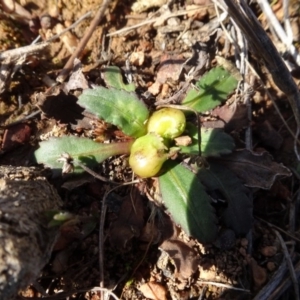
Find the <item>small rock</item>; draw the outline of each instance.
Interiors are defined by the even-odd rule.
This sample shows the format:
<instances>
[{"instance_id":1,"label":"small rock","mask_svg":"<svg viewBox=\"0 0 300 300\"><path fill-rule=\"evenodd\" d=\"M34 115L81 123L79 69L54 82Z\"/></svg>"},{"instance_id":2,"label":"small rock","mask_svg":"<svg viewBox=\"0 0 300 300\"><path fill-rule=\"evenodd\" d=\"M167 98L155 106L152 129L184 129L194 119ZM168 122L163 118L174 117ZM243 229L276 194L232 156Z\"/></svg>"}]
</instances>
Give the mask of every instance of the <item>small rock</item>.
<instances>
[{"instance_id":1,"label":"small rock","mask_svg":"<svg viewBox=\"0 0 300 300\"><path fill-rule=\"evenodd\" d=\"M137 66L142 66L145 60L145 56L144 52L140 51L136 52L133 52L130 57L130 61L132 65Z\"/></svg>"},{"instance_id":2,"label":"small rock","mask_svg":"<svg viewBox=\"0 0 300 300\"><path fill-rule=\"evenodd\" d=\"M266 257L270 257L274 256L277 252L277 248L274 246L267 246L263 247L260 251L260 253Z\"/></svg>"},{"instance_id":3,"label":"small rock","mask_svg":"<svg viewBox=\"0 0 300 300\"><path fill-rule=\"evenodd\" d=\"M276 270L276 268L277 268L275 263L273 262L268 262L267 264L267 268L270 272L274 272L272 271Z\"/></svg>"},{"instance_id":4,"label":"small rock","mask_svg":"<svg viewBox=\"0 0 300 300\"><path fill-rule=\"evenodd\" d=\"M247 248L248 247L248 243L249 243L247 239L246 238L242 238L240 244L241 242L241 245L242 247Z\"/></svg>"},{"instance_id":5,"label":"small rock","mask_svg":"<svg viewBox=\"0 0 300 300\"><path fill-rule=\"evenodd\" d=\"M247 255L246 249L242 247L239 249L240 254L244 257L248 256Z\"/></svg>"}]
</instances>

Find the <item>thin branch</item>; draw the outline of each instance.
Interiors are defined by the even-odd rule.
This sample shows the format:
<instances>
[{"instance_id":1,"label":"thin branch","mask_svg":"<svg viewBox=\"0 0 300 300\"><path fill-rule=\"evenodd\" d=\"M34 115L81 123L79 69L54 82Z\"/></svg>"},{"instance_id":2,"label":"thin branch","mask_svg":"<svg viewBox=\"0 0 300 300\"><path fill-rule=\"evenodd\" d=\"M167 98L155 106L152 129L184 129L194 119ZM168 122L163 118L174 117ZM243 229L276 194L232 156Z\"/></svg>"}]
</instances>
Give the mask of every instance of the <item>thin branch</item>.
<instances>
[{"instance_id":1,"label":"thin branch","mask_svg":"<svg viewBox=\"0 0 300 300\"><path fill-rule=\"evenodd\" d=\"M284 253L285 259L287 263L292 281L293 283L295 296L294 300L298 300L300 299L299 290L299 286L297 278L293 264L291 260L291 258L285 243L282 237L279 233L279 232L275 230L276 235L279 240Z\"/></svg>"},{"instance_id":2,"label":"thin branch","mask_svg":"<svg viewBox=\"0 0 300 300\"><path fill-rule=\"evenodd\" d=\"M267 294L267 298L261 298L262 300L269 299L267 300L279 299L280 296L290 287L291 283L289 276L288 276L279 284L277 284L276 289L272 292L274 293L269 293ZM300 262L298 262L295 266L295 270L297 278L300 276ZM257 298L253 299L256 300L256 299Z\"/></svg>"},{"instance_id":3,"label":"thin branch","mask_svg":"<svg viewBox=\"0 0 300 300\"><path fill-rule=\"evenodd\" d=\"M132 30L135 29L139 28L146 25L158 22L160 23L165 21L170 18L174 17L181 16L185 15L193 11L199 10L200 8L198 7L196 8L189 9L187 10L183 10L173 13L170 12L162 14L160 17L158 17L151 19L146 20L134 25L120 29L120 30L108 34L105 36L113 36L123 34ZM207 5L205 6L201 6L201 9L205 9L211 5Z\"/></svg>"},{"instance_id":4,"label":"thin branch","mask_svg":"<svg viewBox=\"0 0 300 300\"><path fill-rule=\"evenodd\" d=\"M104 228L106 216L107 206L107 198L110 193L120 187L127 185L128 185L134 184L140 181L130 181L132 182L127 182L123 184L117 186L111 189L107 190L102 200L101 212L99 228L99 246L98 244L99 252L99 263L100 283L100 287L103 288L104 286Z\"/></svg>"},{"instance_id":5,"label":"thin branch","mask_svg":"<svg viewBox=\"0 0 300 300\"><path fill-rule=\"evenodd\" d=\"M282 260L281 264L267 284L263 287L253 299L254 300L264 300L268 299L268 300L272 299L276 299L274 296L276 289L282 282L286 273L287 269L287 265L285 260ZM272 293L273 297L270 296Z\"/></svg>"},{"instance_id":6,"label":"thin branch","mask_svg":"<svg viewBox=\"0 0 300 300\"><path fill-rule=\"evenodd\" d=\"M108 183L115 185L121 185L122 183L109 180L109 179L95 172L80 162L81 161L75 160L74 162L75 166L77 164L79 166L88 173L97 179L103 182Z\"/></svg>"},{"instance_id":7,"label":"thin branch","mask_svg":"<svg viewBox=\"0 0 300 300\"><path fill-rule=\"evenodd\" d=\"M0 54L0 61L10 58L13 60L18 58L21 56L26 55L30 55L38 52L42 50L48 46L49 44L50 43L46 41L38 44L35 44L17 48L15 49L8 50L1 53Z\"/></svg>"},{"instance_id":8,"label":"thin branch","mask_svg":"<svg viewBox=\"0 0 300 300\"><path fill-rule=\"evenodd\" d=\"M53 41L58 38L66 32L69 31L75 27L81 22L87 18L91 15L91 12L89 12L84 15L78 20L70 26L58 34L54 36L43 42L36 44L32 44L27 46L21 47L14 49L8 50L0 53L0 61L10 58L13 60L18 58L24 55L29 55L40 52L40 51L44 49Z\"/></svg>"},{"instance_id":9,"label":"thin branch","mask_svg":"<svg viewBox=\"0 0 300 300\"><path fill-rule=\"evenodd\" d=\"M287 14L287 10L286 8L287 4L284 5L284 13L285 21L284 19L286 29L288 30L288 34L285 32L274 13L269 4L268 1L264 0L257 0L258 3L269 21L270 25L274 28L274 30L283 44L285 45L287 49L293 57L299 67L300 65L300 58L299 54L297 50L293 44L293 39L291 27L288 15Z\"/></svg>"},{"instance_id":10,"label":"thin branch","mask_svg":"<svg viewBox=\"0 0 300 300\"><path fill-rule=\"evenodd\" d=\"M61 83L65 81L65 80L69 74L73 67L74 59L79 57L83 50L86 46L96 27L104 17L104 14L111 0L104 0L103 4L102 5L99 9L97 13L91 23L89 27L86 31L84 35L76 49L67 62L63 69L55 80Z\"/></svg>"},{"instance_id":11,"label":"thin branch","mask_svg":"<svg viewBox=\"0 0 300 300\"><path fill-rule=\"evenodd\" d=\"M234 287L234 286L222 283L212 281L208 281L201 280L197 281L200 284L204 284L211 285L224 288L238 291L242 291L248 293L250 293L250 290L245 289L241 288Z\"/></svg>"},{"instance_id":12,"label":"thin branch","mask_svg":"<svg viewBox=\"0 0 300 300\"><path fill-rule=\"evenodd\" d=\"M281 228L258 217L254 217L258 220L266 224L270 227L276 229L278 231L283 233L292 239L299 243L300 243L300 239L288 231L284 230Z\"/></svg>"},{"instance_id":13,"label":"thin branch","mask_svg":"<svg viewBox=\"0 0 300 300\"><path fill-rule=\"evenodd\" d=\"M69 299L72 295L81 293L92 292L96 292L103 291L111 296L116 300L120 300L113 292L105 288L97 287L91 287L93 288L89 288L77 290L73 290L66 292L59 292L54 295L43 297L43 299L48 300L58 300ZM25 297L17 298L17 299L28 300L39 300L42 298L40 297L29 297L31 298Z\"/></svg>"},{"instance_id":14,"label":"thin branch","mask_svg":"<svg viewBox=\"0 0 300 300\"><path fill-rule=\"evenodd\" d=\"M252 11L244 0L239 0L239 6L234 0L224 0L228 8L229 15L233 19L243 32L256 55L260 57L263 61L278 88L286 95L292 109L297 125L296 137L294 141L294 151L298 160L300 160L300 156L298 152L297 144L298 136L300 129L300 92L290 73L274 45L260 24Z\"/></svg>"}]
</instances>

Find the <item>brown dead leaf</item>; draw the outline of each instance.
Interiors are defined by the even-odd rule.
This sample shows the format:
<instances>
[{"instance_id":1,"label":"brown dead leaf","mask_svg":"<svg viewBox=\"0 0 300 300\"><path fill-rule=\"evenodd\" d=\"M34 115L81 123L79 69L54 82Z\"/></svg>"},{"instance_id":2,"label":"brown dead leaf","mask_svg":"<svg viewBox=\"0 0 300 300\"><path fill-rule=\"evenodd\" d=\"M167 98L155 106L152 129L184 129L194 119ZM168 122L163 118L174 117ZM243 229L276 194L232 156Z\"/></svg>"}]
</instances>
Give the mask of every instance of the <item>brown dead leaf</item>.
<instances>
[{"instance_id":1,"label":"brown dead leaf","mask_svg":"<svg viewBox=\"0 0 300 300\"><path fill-rule=\"evenodd\" d=\"M273 185L270 191L272 196L278 199L281 199L285 201L291 201L292 195L292 191L286 186L281 182L279 182L275 185Z\"/></svg>"},{"instance_id":2,"label":"brown dead leaf","mask_svg":"<svg viewBox=\"0 0 300 300\"><path fill-rule=\"evenodd\" d=\"M75 58L74 64L74 68L69 80L63 87L64 92L67 94L72 90L83 89L83 90L88 88L88 82L82 72L82 65L79 59Z\"/></svg>"},{"instance_id":3,"label":"brown dead leaf","mask_svg":"<svg viewBox=\"0 0 300 300\"><path fill-rule=\"evenodd\" d=\"M168 79L174 81L178 81L179 78L182 70L182 66L185 60L184 60L182 55L176 55L164 54L161 58L158 72L157 73L157 77L155 83L151 86L149 87L148 91L154 95L158 94L160 90L162 85L167 82Z\"/></svg>"},{"instance_id":4,"label":"brown dead leaf","mask_svg":"<svg viewBox=\"0 0 300 300\"><path fill-rule=\"evenodd\" d=\"M204 121L203 124L204 127L213 128L215 128L215 126L211 126L216 122L220 125L216 126L219 128L224 128L227 132L238 131L249 125L249 121L247 117L247 109L246 105L233 103L234 104L228 105L224 105L220 107L215 108L212 112L211 115L217 118L217 121Z\"/></svg>"},{"instance_id":5,"label":"brown dead leaf","mask_svg":"<svg viewBox=\"0 0 300 300\"><path fill-rule=\"evenodd\" d=\"M172 221L168 215L165 214L161 216L159 222L147 222L143 229L139 238L142 241L149 243L155 244L160 243L165 240L176 238L178 234L177 233L176 226L173 221Z\"/></svg>"},{"instance_id":6,"label":"brown dead leaf","mask_svg":"<svg viewBox=\"0 0 300 300\"><path fill-rule=\"evenodd\" d=\"M158 228L161 234L161 241L173 239L175 239L178 237L179 231L178 227L176 225L172 220L169 215L166 215L165 213L165 215L161 217L161 220L158 225Z\"/></svg>"},{"instance_id":7,"label":"brown dead leaf","mask_svg":"<svg viewBox=\"0 0 300 300\"><path fill-rule=\"evenodd\" d=\"M266 283L267 279L267 274L266 269L265 269L258 265L258 264L255 259L251 258L250 257L249 263L251 270L254 284L256 289L260 289L259 288Z\"/></svg>"},{"instance_id":8,"label":"brown dead leaf","mask_svg":"<svg viewBox=\"0 0 300 300\"><path fill-rule=\"evenodd\" d=\"M54 251L62 250L67 248L71 243L82 238L82 234L80 231L79 225L72 223L74 224L69 224L62 226L60 230L60 234L54 246Z\"/></svg>"},{"instance_id":9,"label":"brown dead leaf","mask_svg":"<svg viewBox=\"0 0 300 300\"><path fill-rule=\"evenodd\" d=\"M138 190L135 187L132 191L131 195L124 198L119 212L118 218L113 222L112 222L109 230L110 240L111 245L117 249L124 249L132 238L140 236L141 231L144 225L144 210L142 198Z\"/></svg>"},{"instance_id":10,"label":"brown dead leaf","mask_svg":"<svg viewBox=\"0 0 300 300\"><path fill-rule=\"evenodd\" d=\"M246 186L259 188L266 189L270 189L276 179L277 176L291 176L291 173L288 168L287 168L281 164L277 163L272 160L272 156L267 152L259 153L252 152L248 150L242 150L240 151L236 151L229 155L224 156L217 160L222 162L224 164L231 170L243 181Z\"/></svg>"},{"instance_id":11,"label":"brown dead leaf","mask_svg":"<svg viewBox=\"0 0 300 300\"><path fill-rule=\"evenodd\" d=\"M10 127L5 130L3 138L2 149L3 151L7 151L12 149L29 141L31 134L31 130L30 126L24 123L20 123Z\"/></svg>"},{"instance_id":12,"label":"brown dead leaf","mask_svg":"<svg viewBox=\"0 0 300 300\"><path fill-rule=\"evenodd\" d=\"M139 289L142 293L144 296L144 297L155 300L166 300L167 298L167 293L166 288L162 285L158 283L154 282L149 282L140 286Z\"/></svg>"},{"instance_id":13,"label":"brown dead leaf","mask_svg":"<svg viewBox=\"0 0 300 300\"><path fill-rule=\"evenodd\" d=\"M279 133L273 127L268 120L265 120L262 124L258 124L256 130L254 130L255 134L257 135L264 146L271 147L278 150L281 146L283 141L283 139Z\"/></svg>"},{"instance_id":14,"label":"brown dead leaf","mask_svg":"<svg viewBox=\"0 0 300 300\"><path fill-rule=\"evenodd\" d=\"M176 146L187 146L191 144L192 144L192 138L189 136L181 136L179 137L178 137L174 139Z\"/></svg>"},{"instance_id":15,"label":"brown dead leaf","mask_svg":"<svg viewBox=\"0 0 300 300\"><path fill-rule=\"evenodd\" d=\"M71 256L72 249L68 248L66 248L62 250L55 253L53 260L52 259L51 270L56 274L61 274L67 270L68 266L69 257Z\"/></svg>"},{"instance_id":16,"label":"brown dead leaf","mask_svg":"<svg viewBox=\"0 0 300 300\"><path fill-rule=\"evenodd\" d=\"M194 273L195 273L198 267L199 258L193 249L189 246L183 242L179 240L168 240L164 241L160 247L163 251L167 252L169 256L173 261L176 268L176 272L175 276L181 279L188 279Z\"/></svg>"},{"instance_id":17,"label":"brown dead leaf","mask_svg":"<svg viewBox=\"0 0 300 300\"><path fill-rule=\"evenodd\" d=\"M159 94L161 90L162 86L162 84L157 82L153 83L148 89L148 90L151 94L155 96Z\"/></svg>"},{"instance_id":18,"label":"brown dead leaf","mask_svg":"<svg viewBox=\"0 0 300 300\"><path fill-rule=\"evenodd\" d=\"M166 82L169 79L176 81L178 80L182 69L182 66L185 60L184 59L182 55L174 55L164 54L161 58L161 59L158 72L156 81L162 84Z\"/></svg>"},{"instance_id":19,"label":"brown dead leaf","mask_svg":"<svg viewBox=\"0 0 300 300\"><path fill-rule=\"evenodd\" d=\"M143 229L139 238L142 241L150 243L155 244L159 242L161 238L161 234L156 225L154 222L147 222Z\"/></svg>"}]
</instances>

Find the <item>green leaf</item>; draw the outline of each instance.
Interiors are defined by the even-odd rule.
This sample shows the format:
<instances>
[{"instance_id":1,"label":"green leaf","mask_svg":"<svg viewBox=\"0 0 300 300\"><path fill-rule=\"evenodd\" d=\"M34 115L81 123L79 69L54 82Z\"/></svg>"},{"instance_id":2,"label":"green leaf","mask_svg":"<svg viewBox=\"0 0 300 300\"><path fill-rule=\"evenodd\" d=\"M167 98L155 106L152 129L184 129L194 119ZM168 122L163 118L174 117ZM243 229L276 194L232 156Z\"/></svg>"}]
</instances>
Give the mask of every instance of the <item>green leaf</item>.
<instances>
[{"instance_id":1,"label":"green leaf","mask_svg":"<svg viewBox=\"0 0 300 300\"><path fill-rule=\"evenodd\" d=\"M59 138L50 138L49 140L40 142L40 148L34 152L37 163L41 163L53 169L61 170L64 164L58 160L63 153L67 153L75 160L77 160L83 163L89 167L92 167L110 157L111 156L129 153L132 142L116 143L104 144L95 142L87 138L82 138L70 136L66 136ZM85 172L80 167L75 165L74 173L78 173Z\"/></svg>"},{"instance_id":2,"label":"green leaf","mask_svg":"<svg viewBox=\"0 0 300 300\"><path fill-rule=\"evenodd\" d=\"M217 157L223 154L227 154L231 153L235 146L233 138L220 129L205 128L201 128L201 155L205 157ZM186 127L188 134L192 139L192 144L188 146L180 146L181 152L182 153L193 155L199 155L198 146L198 131L197 127L189 123L188 123Z\"/></svg>"},{"instance_id":3,"label":"green leaf","mask_svg":"<svg viewBox=\"0 0 300 300\"><path fill-rule=\"evenodd\" d=\"M123 90L111 89L107 89L103 87L98 87L94 89L86 89L79 97L78 104L86 108L90 112L109 123L116 125L126 134L137 138L147 133L145 123L149 116L149 112L145 104L137 98L137 97L134 93L130 93Z\"/></svg>"},{"instance_id":4,"label":"green leaf","mask_svg":"<svg viewBox=\"0 0 300 300\"><path fill-rule=\"evenodd\" d=\"M212 194L217 193L222 196L227 203L226 208L223 210L222 217L224 224L229 228L235 231L236 235L243 235L248 233L252 225L253 218L252 213L252 207L253 205L251 196L249 191L236 176L235 174L221 164L215 163L210 161L209 164L210 168L208 169L203 168L199 170L197 176Z\"/></svg>"},{"instance_id":5,"label":"green leaf","mask_svg":"<svg viewBox=\"0 0 300 300\"><path fill-rule=\"evenodd\" d=\"M219 105L223 102L225 102L229 94L231 94L237 86L238 81L235 77L231 75L229 71L226 70L221 67L217 67L212 69L201 78L196 84L196 88L191 89L182 103L183 105L188 106L194 109L199 112L204 112L212 109Z\"/></svg>"},{"instance_id":6,"label":"green leaf","mask_svg":"<svg viewBox=\"0 0 300 300\"><path fill-rule=\"evenodd\" d=\"M122 76L121 71L118 67L114 66L108 66L104 69L103 74L103 78L105 82L108 87L112 87L117 89L121 89L126 91L131 92L135 91L135 86L133 83L129 84L124 84Z\"/></svg>"},{"instance_id":7,"label":"green leaf","mask_svg":"<svg viewBox=\"0 0 300 300\"><path fill-rule=\"evenodd\" d=\"M180 225L187 234L196 238L203 243L213 242L216 237L218 229L216 223L216 217L213 209L210 203L210 199L201 183L199 181L196 175L181 165L171 161L168 161L166 165L170 169L158 178L163 201L170 214L175 222Z\"/></svg>"},{"instance_id":8,"label":"green leaf","mask_svg":"<svg viewBox=\"0 0 300 300\"><path fill-rule=\"evenodd\" d=\"M54 214L53 215L51 219L48 224L48 227L53 227L60 226L66 222L71 221L69 220L74 219L74 215L68 212L59 211Z\"/></svg>"}]
</instances>

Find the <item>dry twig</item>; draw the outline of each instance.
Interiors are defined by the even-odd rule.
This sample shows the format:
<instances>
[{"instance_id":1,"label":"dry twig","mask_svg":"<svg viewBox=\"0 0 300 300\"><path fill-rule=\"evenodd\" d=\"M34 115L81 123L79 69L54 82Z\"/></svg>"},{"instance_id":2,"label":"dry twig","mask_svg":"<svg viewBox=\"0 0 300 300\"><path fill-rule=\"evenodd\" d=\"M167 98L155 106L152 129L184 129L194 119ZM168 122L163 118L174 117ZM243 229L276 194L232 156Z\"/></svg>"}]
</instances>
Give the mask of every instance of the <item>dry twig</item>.
<instances>
[{"instance_id":1,"label":"dry twig","mask_svg":"<svg viewBox=\"0 0 300 300\"><path fill-rule=\"evenodd\" d=\"M257 20L254 14L247 4L244 0L240 0L238 5L234 0L224 0L228 8L228 12L230 16L243 32L249 43L252 49L259 58L261 58L272 77L274 82L277 86L287 97L292 108L297 125L297 131L294 146L296 156L299 161L300 159L300 155L298 154L297 141L300 129L300 92L291 75L274 45L266 33Z\"/></svg>"},{"instance_id":2,"label":"dry twig","mask_svg":"<svg viewBox=\"0 0 300 300\"><path fill-rule=\"evenodd\" d=\"M105 0L102 5L99 9L90 25L82 39L74 52L67 62L63 69L55 80L62 83L67 77L69 73L72 69L73 67L74 59L79 57L93 33L96 27L100 22L101 21L108 6L111 0Z\"/></svg>"},{"instance_id":3,"label":"dry twig","mask_svg":"<svg viewBox=\"0 0 300 300\"><path fill-rule=\"evenodd\" d=\"M0 53L0 61L7 59L14 60L18 59L23 56L25 55L29 55L37 53L44 49L53 41L68 31L69 31L78 25L78 24L91 15L91 12L89 12L84 15L78 20L70 26L59 33L59 34L55 35L46 41L36 44L32 44L27 46L21 47L14 49L8 50Z\"/></svg>"},{"instance_id":4,"label":"dry twig","mask_svg":"<svg viewBox=\"0 0 300 300\"><path fill-rule=\"evenodd\" d=\"M262 300L271 299L270 296L272 293L274 296L274 292L283 279L287 269L287 265L285 260L284 259L276 272L269 281L259 292L255 297L253 300Z\"/></svg>"},{"instance_id":5,"label":"dry twig","mask_svg":"<svg viewBox=\"0 0 300 300\"><path fill-rule=\"evenodd\" d=\"M182 10L172 13L168 11L164 13L161 14L161 16L143 21L138 24L133 25L128 27L125 27L117 31L107 34L107 36L111 36L120 35L128 32L134 29L136 29L149 24L161 24L164 22L168 19L174 17L182 16L186 15L191 12L197 10L199 10L198 6L197 8L194 8L186 10ZM206 6L202 6L201 9L205 9L208 7Z\"/></svg>"},{"instance_id":6,"label":"dry twig","mask_svg":"<svg viewBox=\"0 0 300 300\"><path fill-rule=\"evenodd\" d=\"M284 253L284 256L286 260L289 270L291 278L293 283L295 296L295 300L299 300L300 299L299 292L299 285L294 267L289 253L286 245L282 237L279 233L279 232L275 230L275 232L279 240Z\"/></svg>"},{"instance_id":7,"label":"dry twig","mask_svg":"<svg viewBox=\"0 0 300 300\"><path fill-rule=\"evenodd\" d=\"M269 3L265 0L257 0L258 3L269 21L271 25L283 44L287 47L286 48L293 57L296 62L297 62L298 66L300 65L300 58L299 54L297 50L293 44L293 38L292 33L291 26L288 15L288 9L287 4L284 4L288 1L283 1L284 7L284 21L286 29L288 34L286 34L286 33L277 19L271 8Z\"/></svg>"}]
</instances>

